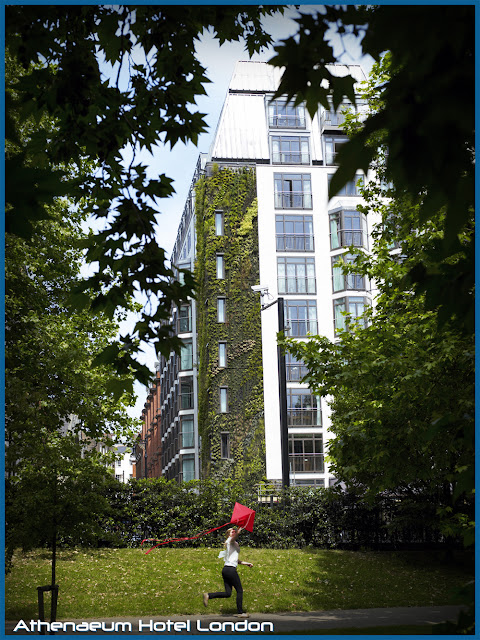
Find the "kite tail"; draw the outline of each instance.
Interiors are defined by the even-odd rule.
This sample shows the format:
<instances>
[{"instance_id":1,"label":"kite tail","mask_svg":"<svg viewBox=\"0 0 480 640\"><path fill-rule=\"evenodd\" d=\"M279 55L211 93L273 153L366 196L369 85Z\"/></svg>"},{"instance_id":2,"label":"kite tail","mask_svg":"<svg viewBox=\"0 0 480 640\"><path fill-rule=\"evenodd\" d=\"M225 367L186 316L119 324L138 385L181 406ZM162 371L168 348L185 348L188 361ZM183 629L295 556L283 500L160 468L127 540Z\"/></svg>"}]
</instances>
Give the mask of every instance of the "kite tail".
<instances>
[{"instance_id":1,"label":"kite tail","mask_svg":"<svg viewBox=\"0 0 480 640\"><path fill-rule=\"evenodd\" d=\"M230 522L222 525L209 530L202 531L202 532L194 536L190 537L185 537L169 539L162 541L158 541L158 543L150 548L145 554L146 555L150 553L154 549L160 546L173 542L192 540L208 534L212 532L220 529L230 524ZM144 542L151 542L156 541L159 539L150 538L142 540L141 545L142 547Z\"/></svg>"}]
</instances>

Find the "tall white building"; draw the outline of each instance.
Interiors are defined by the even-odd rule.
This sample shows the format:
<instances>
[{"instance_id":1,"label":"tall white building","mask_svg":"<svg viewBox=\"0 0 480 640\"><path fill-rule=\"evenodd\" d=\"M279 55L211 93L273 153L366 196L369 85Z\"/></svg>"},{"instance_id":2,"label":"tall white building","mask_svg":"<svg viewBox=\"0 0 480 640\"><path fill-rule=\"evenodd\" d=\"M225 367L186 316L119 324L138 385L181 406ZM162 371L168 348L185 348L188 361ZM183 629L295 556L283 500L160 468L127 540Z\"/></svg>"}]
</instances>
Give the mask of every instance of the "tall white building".
<instances>
[{"instance_id":1,"label":"tall white building","mask_svg":"<svg viewBox=\"0 0 480 640\"><path fill-rule=\"evenodd\" d=\"M194 270L201 283L196 299L172 313L177 332L186 342L181 354L160 362L162 457L162 475L183 481L206 474L236 476L240 466L244 477L251 472L277 482L282 481L281 394L276 337L279 327L278 302L283 300L285 333L302 341L317 333L334 340L337 328L345 326L344 310L357 317L372 303L370 283L356 274L345 275L337 262L352 259L350 251L368 251L373 221L355 209L361 201L357 185L367 177L359 175L332 199L328 198L328 183L335 170L335 154L347 138L342 129L342 108L335 112L320 108L312 119L302 105L294 107L281 99L271 100L280 80L280 70L262 62L237 62L210 151L200 157L178 233L171 261L180 269ZM306 368L287 353L285 392L290 484L328 486L335 482L324 459L329 439L329 409L326 398L316 397L301 380ZM358 83L366 79L360 66L331 65L332 74L353 76ZM253 375L256 359L260 362L257 381ZM258 469L264 456L265 468Z\"/></svg>"}]
</instances>

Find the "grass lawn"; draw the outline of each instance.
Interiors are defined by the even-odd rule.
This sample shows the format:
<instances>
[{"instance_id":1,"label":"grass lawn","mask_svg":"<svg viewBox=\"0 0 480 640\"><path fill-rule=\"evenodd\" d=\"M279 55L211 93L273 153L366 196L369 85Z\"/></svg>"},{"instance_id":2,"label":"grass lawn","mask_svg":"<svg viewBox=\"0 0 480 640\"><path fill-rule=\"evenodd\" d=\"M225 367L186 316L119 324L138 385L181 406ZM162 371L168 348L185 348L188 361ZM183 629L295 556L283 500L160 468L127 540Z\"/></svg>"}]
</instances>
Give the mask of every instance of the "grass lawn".
<instances>
[{"instance_id":1,"label":"grass lawn","mask_svg":"<svg viewBox=\"0 0 480 640\"><path fill-rule=\"evenodd\" d=\"M244 589L244 605L249 612L305 611L380 607L441 605L454 603L454 589L468 580L473 573L473 563L460 556L450 563L443 562L434 552L361 552L315 549L297 550L242 549L241 559L254 563L254 567L240 566L239 571ZM219 548L157 548L147 556L142 549L81 549L63 550L58 553L56 582L60 585L57 619L82 619L123 616L145 616L206 613L202 600L202 592L224 589L221 575L222 561L217 558ZM14 567L5 582L6 620L37 619L37 587L50 584L50 554L42 549L24 554L18 551L14 557ZM236 611L234 597L227 599L210 601L208 613L232 613Z\"/></svg>"}]
</instances>

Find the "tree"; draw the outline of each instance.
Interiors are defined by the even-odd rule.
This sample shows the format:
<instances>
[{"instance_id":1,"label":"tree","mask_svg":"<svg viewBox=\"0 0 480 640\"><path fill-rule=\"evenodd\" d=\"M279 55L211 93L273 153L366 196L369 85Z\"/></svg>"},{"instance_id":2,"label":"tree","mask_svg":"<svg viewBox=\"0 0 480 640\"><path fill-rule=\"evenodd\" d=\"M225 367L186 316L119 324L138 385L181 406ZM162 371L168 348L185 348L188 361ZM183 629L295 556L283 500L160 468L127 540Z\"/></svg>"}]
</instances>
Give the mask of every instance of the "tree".
<instances>
[{"instance_id":1,"label":"tree","mask_svg":"<svg viewBox=\"0 0 480 640\"><path fill-rule=\"evenodd\" d=\"M20 77L9 77L6 98L6 139L17 146L6 157L6 228L10 233L27 238L32 235L32 222L48 217L48 205L64 193L73 199L88 198L90 213L105 224L103 228L83 243L87 262L98 267L95 273L72 288L71 303L82 309L101 310L112 318L116 310L128 308L132 296L141 291L149 300L132 332L109 345L102 357L104 362L114 362L118 373L125 374L133 370L138 380L147 383L151 372L133 357L142 341L151 342L165 355L180 347L180 341L173 336L169 324L171 304L184 302L193 292L193 278L186 272L184 284L180 284L155 239L159 203L174 192L170 179L164 174L150 179L145 165L136 159L140 150L152 151L157 144L175 144L178 140L195 142L206 125L202 114L193 109L196 97L205 93L206 71L195 57L194 42L204 30L211 28L220 43L244 38L250 55L271 41L260 25L261 16L276 12L275 8L212 6L106 6L100 5L39 7L30 5L6 7L6 48L25 71ZM19 140L16 123L35 118L38 124L47 116L54 121L54 129L39 125L28 139ZM94 169L75 175L70 171L89 160Z\"/></svg>"},{"instance_id":2,"label":"tree","mask_svg":"<svg viewBox=\"0 0 480 640\"><path fill-rule=\"evenodd\" d=\"M375 312L369 314L369 326L348 322L337 343L318 336L305 343L282 340L289 350L304 361L309 372L306 379L317 394L331 395L333 440L328 444L333 469L339 479L373 496L387 490L408 496L431 495L438 505L438 525L446 536L463 536L466 544L472 544L474 471L474 339L456 318L445 318L438 323L438 309L429 310L425 294L408 290L409 275L419 262L433 270L438 257L437 248L444 240L446 211L441 208L419 227L422 205L387 180L389 176L386 150L387 132L379 132L368 139L369 148L374 149L371 166L375 169L376 179L372 175L363 191L365 203L361 208L364 213L379 212L383 223L373 231L374 245L371 255L359 254L354 263L343 267L346 272L360 273L378 285ZM375 65L364 93L374 113L383 108L383 93L377 87L387 82L392 60L388 54L380 65ZM454 270L470 252L473 241L472 231L468 228L458 236L457 252L444 261L443 268ZM353 134L364 125L351 116L346 120Z\"/></svg>"},{"instance_id":3,"label":"tree","mask_svg":"<svg viewBox=\"0 0 480 640\"><path fill-rule=\"evenodd\" d=\"M379 61L383 52L390 51L391 73L378 88L381 96L382 108L372 111L361 127L342 148L337 157L339 167L331 183L331 195L335 193L361 169L366 172L376 153L370 141L381 133L388 148L386 167L387 178L394 182L397 192L403 192L417 207L416 228L421 229L442 210L446 213L441 222L442 238L431 250L427 261L419 260L411 265L403 286L425 295L425 308L437 311L439 323L454 318L460 328L470 334L474 331L474 244L463 245L459 237L466 231L472 233L474 213L474 139L475 123L474 100L475 71L474 62L474 7L467 5L436 6L426 5L396 6L385 4L379 6L359 5L325 6L316 14L300 14L298 33L276 46L277 55L269 62L286 69L276 95L286 95L297 103L304 101L313 116L319 103L328 109L330 96L335 110L345 98L355 105L354 80L350 76L334 77L325 65L338 61L325 34L331 27L341 38L350 33L360 37L362 51ZM451 257L457 256L452 268Z\"/></svg>"}]
</instances>

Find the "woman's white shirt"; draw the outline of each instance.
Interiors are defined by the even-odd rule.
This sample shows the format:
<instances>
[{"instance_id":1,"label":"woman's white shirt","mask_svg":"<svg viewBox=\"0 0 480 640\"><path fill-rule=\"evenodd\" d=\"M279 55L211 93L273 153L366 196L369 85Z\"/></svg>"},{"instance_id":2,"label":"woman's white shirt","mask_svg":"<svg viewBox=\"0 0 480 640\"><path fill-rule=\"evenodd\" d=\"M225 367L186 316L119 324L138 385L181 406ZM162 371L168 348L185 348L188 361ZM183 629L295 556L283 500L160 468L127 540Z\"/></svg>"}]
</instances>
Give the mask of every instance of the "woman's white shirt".
<instances>
[{"instance_id":1,"label":"woman's white shirt","mask_svg":"<svg viewBox=\"0 0 480 640\"><path fill-rule=\"evenodd\" d=\"M239 559L239 554L240 548L238 542L229 540L226 543L225 566L237 567Z\"/></svg>"}]
</instances>

